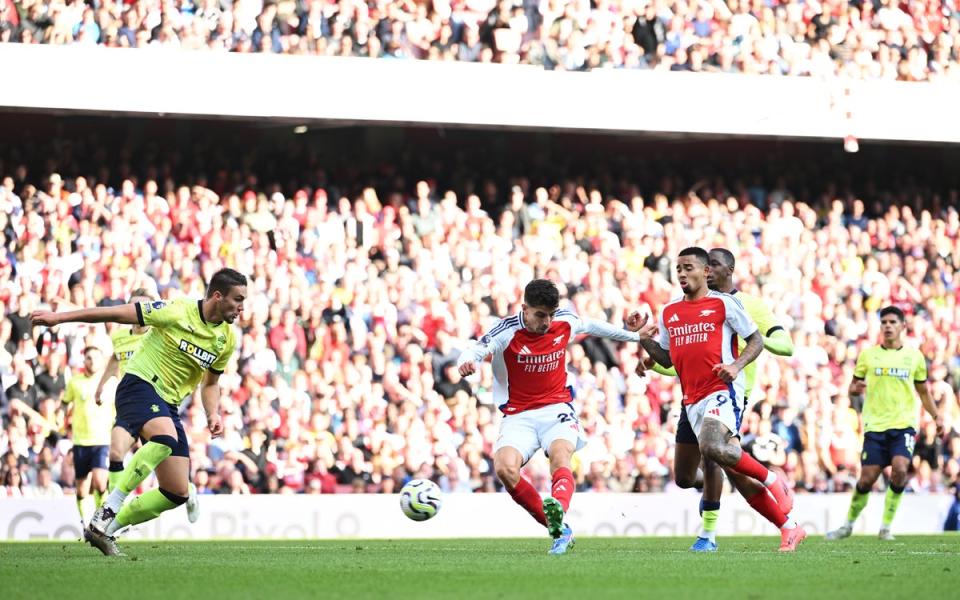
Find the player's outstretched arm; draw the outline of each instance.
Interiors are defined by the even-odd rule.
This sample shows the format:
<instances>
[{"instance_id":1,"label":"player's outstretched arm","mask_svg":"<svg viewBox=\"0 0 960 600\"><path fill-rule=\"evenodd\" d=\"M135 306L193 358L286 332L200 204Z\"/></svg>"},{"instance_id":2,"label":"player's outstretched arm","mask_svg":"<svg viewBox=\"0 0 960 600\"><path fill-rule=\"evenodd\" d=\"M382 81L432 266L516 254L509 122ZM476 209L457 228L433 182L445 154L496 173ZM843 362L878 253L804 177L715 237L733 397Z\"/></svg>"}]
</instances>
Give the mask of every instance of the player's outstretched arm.
<instances>
[{"instance_id":1,"label":"player's outstretched arm","mask_svg":"<svg viewBox=\"0 0 960 600\"><path fill-rule=\"evenodd\" d=\"M503 351L509 343L517 326L509 318L501 320L488 332L479 339L471 343L462 351L457 360L458 371L463 378L469 376L477 371L480 363L492 354Z\"/></svg>"},{"instance_id":2,"label":"player's outstretched arm","mask_svg":"<svg viewBox=\"0 0 960 600\"><path fill-rule=\"evenodd\" d=\"M219 373L208 371L204 375L200 389L201 399L208 421L208 427L213 437L219 437L223 432L223 426L220 417L219 409L220 401Z\"/></svg>"},{"instance_id":3,"label":"player's outstretched arm","mask_svg":"<svg viewBox=\"0 0 960 600\"><path fill-rule=\"evenodd\" d=\"M31 324L51 327L70 322L95 323L110 322L133 325L141 324L138 314L136 304L125 304L116 306L104 307L96 307L62 312L48 311L35 311L30 315Z\"/></svg>"}]
</instances>

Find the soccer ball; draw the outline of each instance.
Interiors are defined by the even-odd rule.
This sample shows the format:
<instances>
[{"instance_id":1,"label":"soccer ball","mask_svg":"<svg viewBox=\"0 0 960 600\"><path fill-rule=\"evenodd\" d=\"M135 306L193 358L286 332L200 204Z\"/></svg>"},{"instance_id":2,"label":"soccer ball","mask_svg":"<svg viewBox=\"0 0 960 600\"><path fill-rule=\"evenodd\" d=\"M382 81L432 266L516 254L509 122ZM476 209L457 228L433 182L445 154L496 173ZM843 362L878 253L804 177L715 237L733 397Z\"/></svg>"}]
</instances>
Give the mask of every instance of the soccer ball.
<instances>
[{"instance_id":1,"label":"soccer ball","mask_svg":"<svg viewBox=\"0 0 960 600\"><path fill-rule=\"evenodd\" d=\"M434 482L424 479L415 479L410 481L401 489L400 500L401 509L406 516L415 521L425 521L435 516L441 507L441 492L439 488Z\"/></svg>"}]
</instances>

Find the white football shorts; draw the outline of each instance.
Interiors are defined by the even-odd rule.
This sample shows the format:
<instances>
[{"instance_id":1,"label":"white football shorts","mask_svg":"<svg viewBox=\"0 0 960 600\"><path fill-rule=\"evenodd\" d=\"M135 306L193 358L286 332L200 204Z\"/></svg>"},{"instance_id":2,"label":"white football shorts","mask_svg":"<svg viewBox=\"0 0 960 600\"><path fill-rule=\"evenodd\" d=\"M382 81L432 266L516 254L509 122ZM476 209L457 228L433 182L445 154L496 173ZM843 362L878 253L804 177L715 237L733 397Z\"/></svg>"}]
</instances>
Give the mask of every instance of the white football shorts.
<instances>
[{"instance_id":1,"label":"white football shorts","mask_svg":"<svg viewBox=\"0 0 960 600\"><path fill-rule=\"evenodd\" d=\"M541 448L547 453L551 444L560 439L569 441L574 447L575 451L584 448L586 440L575 409L571 403L556 403L539 408L504 416L500 428L500 434L494 446L494 453L504 447L513 447L521 453L524 464Z\"/></svg>"}]
</instances>

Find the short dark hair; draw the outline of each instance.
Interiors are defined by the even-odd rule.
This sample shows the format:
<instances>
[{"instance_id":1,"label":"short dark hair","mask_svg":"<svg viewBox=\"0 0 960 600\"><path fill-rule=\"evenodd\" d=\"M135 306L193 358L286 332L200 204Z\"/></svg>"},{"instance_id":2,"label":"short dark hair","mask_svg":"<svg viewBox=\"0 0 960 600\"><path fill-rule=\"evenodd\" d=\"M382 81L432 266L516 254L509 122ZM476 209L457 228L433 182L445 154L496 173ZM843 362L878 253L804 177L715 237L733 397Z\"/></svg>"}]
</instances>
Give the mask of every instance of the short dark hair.
<instances>
[{"instance_id":1,"label":"short dark hair","mask_svg":"<svg viewBox=\"0 0 960 600\"><path fill-rule=\"evenodd\" d=\"M881 319L886 316L891 314L897 317L901 323L905 322L905 315L903 311L899 308L895 306L887 306L880 311L880 317Z\"/></svg>"},{"instance_id":2,"label":"short dark hair","mask_svg":"<svg viewBox=\"0 0 960 600\"><path fill-rule=\"evenodd\" d=\"M707 251L699 247L688 247L680 251L678 257L689 256L695 256L699 261L705 265L709 265L709 255Z\"/></svg>"},{"instance_id":3,"label":"short dark hair","mask_svg":"<svg viewBox=\"0 0 960 600\"><path fill-rule=\"evenodd\" d=\"M559 305L559 291L556 285L551 281L544 279L536 279L529 282L525 288L524 295L524 303L528 306L552 309L556 309Z\"/></svg>"},{"instance_id":4,"label":"short dark hair","mask_svg":"<svg viewBox=\"0 0 960 600\"><path fill-rule=\"evenodd\" d=\"M103 352L102 351L100 347L91 345L92 346L87 346L84 348L82 353L85 358L91 351Z\"/></svg>"},{"instance_id":5,"label":"short dark hair","mask_svg":"<svg viewBox=\"0 0 960 600\"><path fill-rule=\"evenodd\" d=\"M235 270L228 268L224 268L217 271L212 277L206 291L206 297L209 298L216 292L218 292L225 297L234 286L247 286L247 277Z\"/></svg>"},{"instance_id":6,"label":"short dark hair","mask_svg":"<svg viewBox=\"0 0 960 600\"><path fill-rule=\"evenodd\" d=\"M145 288L141 287L136 289L132 291L130 297L130 302L136 297L144 297L153 300L154 298L150 291Z\"/></svg>"},{"instance_id":7,"label":"short dark hair","mask_svg":"<svg viewBox=\"0 0 960 600\"><path fill-rule=\"evenodd\" d=\"M710 253L715 253L723 257L723 261L725 265L731 267L729 268L734 268L736 263L733 253L726 249L717 247L710 250Z\"/></svg>"}]
</instances>

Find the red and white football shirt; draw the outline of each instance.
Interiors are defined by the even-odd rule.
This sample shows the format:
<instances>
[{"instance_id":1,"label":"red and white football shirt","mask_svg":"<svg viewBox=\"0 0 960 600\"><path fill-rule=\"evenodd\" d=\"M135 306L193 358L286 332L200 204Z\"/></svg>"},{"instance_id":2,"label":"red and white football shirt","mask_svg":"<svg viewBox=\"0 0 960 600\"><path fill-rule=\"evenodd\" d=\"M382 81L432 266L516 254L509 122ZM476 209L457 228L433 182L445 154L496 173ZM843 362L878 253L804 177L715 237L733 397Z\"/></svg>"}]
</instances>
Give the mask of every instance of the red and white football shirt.
<instances>
[{"instance_id":1,"label":"red and white football shirt","mask_svg":"<svg viewBox=\"0 0 960 600\"><path fill-rule=\"evenodd\" d=\"M493 394L495 402L505 414L509 415L557 403L571 402L571 393L568 388L566 366L566 348L572 338L582 333L623 341L639 341L638 335L601 321L580 318L570 310L557 310L547 332L543 334L532 333L524 327L522 312L501 320L487 333L460 354L457 367L469 361L479 362L492 355L494 381Z\"/></svg>"},{"instance_id":2,"label":"red and white football shirt","mask_svg":"<svg viewBox=\"0 0 960 600\"><path fill-rule=\"evenodd\" d=\"M738 336L746 338L757 331L757 326L745 311L739 300L728 294L711 291L704 297L695 301L687 301L682 297L671 301L661 312L659 324L659 344L663 349L668 350L680 380L683 393L683 405L695 404L714 392L727 391L739 398L743 398L745 376L742 371L732 384L724 383L713 371L714 365L733 363L739 355Z\"/></svg>"}]
</instances>

